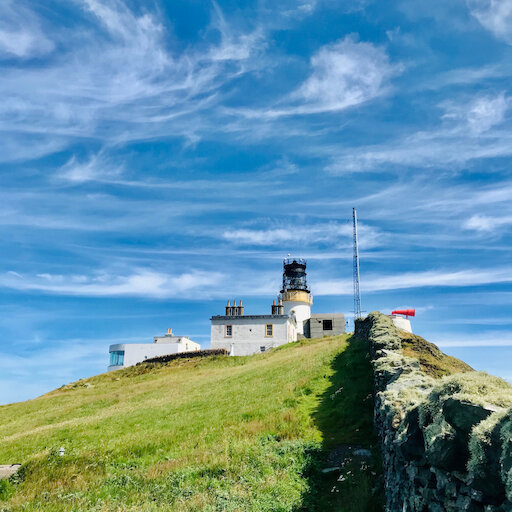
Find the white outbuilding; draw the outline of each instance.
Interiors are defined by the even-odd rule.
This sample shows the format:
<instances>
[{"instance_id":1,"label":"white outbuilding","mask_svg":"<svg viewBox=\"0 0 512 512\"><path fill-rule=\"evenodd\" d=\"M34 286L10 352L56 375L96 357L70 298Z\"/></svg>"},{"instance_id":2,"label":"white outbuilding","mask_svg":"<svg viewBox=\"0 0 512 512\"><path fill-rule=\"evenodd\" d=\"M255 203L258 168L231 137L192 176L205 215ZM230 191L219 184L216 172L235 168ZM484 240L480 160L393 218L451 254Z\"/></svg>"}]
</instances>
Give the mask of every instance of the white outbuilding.
<instances>
[{"instance_id":1,"label":"white outbuilding","mask_svg":"<svg viewBox=\"0 0 512 512\"><path fill-rule=\"evenodd\" d=\"M292 316L277 313L266 315L236 315L230 314L211 317L211 349L223 348L229 351L230 355L241 356L250 355L259 352L264 352L272 348L297 340L297 328L295 320Z\"/></svg>"},{"instance_id":2,"label":"white outbuilding","mask_svg":"<svg viewBox=\"0 0 512 512\"><path fill-rule=\"evenodd\" d=\"M110 362L107 371L112 371L131 366L150 358L184 352L189 352L201 350L200 344L191 340L187 337L173 335L172 329L168 329L167 333L163 336L154 336L154 343L126 344L115 344L109 346Z\"/></svg>"}]
</instances>

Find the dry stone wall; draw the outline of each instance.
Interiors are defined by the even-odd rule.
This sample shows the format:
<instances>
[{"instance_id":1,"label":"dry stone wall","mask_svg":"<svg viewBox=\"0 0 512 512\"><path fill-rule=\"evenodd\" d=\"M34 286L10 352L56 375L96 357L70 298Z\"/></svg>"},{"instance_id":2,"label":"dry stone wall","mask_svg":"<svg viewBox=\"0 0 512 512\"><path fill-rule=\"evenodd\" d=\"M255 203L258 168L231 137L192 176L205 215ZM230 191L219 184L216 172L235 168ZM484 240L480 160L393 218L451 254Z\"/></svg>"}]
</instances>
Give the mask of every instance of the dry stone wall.
<instances>
[{"instance_id":1,"label":"dry stone wall","mask_svg":"<svg viewBox=\"0 0 512 512\"><path fill-rule=\"evenodd\" d=\"M375 396L375 425L381 440L386 492L387 512L512 512L512 387L505 381L481 372L472 372L434 379L423 372L418 361L402 355L400 334L388 316L374 311L365 319L356 322L356 336L368 339L374 372Z\"/></svg>"}]
</instances>

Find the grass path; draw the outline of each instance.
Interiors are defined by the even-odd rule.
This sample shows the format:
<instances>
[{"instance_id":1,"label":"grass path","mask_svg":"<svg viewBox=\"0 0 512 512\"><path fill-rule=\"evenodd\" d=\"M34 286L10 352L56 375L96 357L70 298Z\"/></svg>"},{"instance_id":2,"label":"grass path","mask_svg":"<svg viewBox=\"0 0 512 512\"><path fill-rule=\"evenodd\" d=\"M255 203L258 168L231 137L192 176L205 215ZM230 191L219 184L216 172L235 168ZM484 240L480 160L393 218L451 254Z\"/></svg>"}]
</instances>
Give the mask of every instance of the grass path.
<instances>
[{"instance_id":1,"label":"grass path","mask_svg":"<svg viewBox=\"0 0 512 512\"><path fill-rule=\"evenodd\" d=\"M365 347L342 336L293 343L267 353L253 356L174 361L166 365L154 366L145 365L98 376L71 384L31 401L0 407L0 463L23 462L22 471L10 481L0 481L0 511L120 511L255 511L369 512L381 510L379 491L375 494L378 464L360 467L361 461L349 461L343 471L350 476L339 482L340 472L322 473L333 450L343 442L371 448L374 442L372 420L371 375ZM67 451L63 458L56 453L61 445Z\"/></svg>"}]
</instances>

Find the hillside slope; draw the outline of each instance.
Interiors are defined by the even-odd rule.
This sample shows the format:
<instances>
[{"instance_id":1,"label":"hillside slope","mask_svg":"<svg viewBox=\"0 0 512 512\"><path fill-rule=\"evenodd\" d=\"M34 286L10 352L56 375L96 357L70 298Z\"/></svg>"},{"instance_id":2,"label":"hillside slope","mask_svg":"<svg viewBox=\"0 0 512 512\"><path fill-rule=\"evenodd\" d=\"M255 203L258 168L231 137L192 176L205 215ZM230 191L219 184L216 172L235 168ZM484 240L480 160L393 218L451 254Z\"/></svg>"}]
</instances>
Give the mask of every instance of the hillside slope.
<instances>
[{"instance_id":1,"label":"hillside slope","mask_svg":"<svg viewBox=\"0 0 512 512\"><path fill-rule=\"evenodd\" d=\"M98 376L66 386L32 401L0 407L0 464L22 462L22 470L9 481L0 481L0 511L199 511L313 511L368 512L382 510L378 462L360 447L374 449L372 383L371 369L364 343L340 336L290 344L266 353L243 358L229 357L175 361L166 365L145 365ZM65 447L65 455L60 457L57 450Z\"/></svg>"},{"instance_id":2,"label":"hillside slope","mask_svg":"<svg viewBox=\"0 0 512 512\"><path fill-rule=\"evenodd\" d=\"M417 335L399 330L398 332L401 339L401 347L404 355L416 359L420 362L421 368L426 374L435 378L439 378L457 373L463 373L473 371L471 367L464 362L452 356L445 354L434 344Z\"/></svg>"}]
</instances>

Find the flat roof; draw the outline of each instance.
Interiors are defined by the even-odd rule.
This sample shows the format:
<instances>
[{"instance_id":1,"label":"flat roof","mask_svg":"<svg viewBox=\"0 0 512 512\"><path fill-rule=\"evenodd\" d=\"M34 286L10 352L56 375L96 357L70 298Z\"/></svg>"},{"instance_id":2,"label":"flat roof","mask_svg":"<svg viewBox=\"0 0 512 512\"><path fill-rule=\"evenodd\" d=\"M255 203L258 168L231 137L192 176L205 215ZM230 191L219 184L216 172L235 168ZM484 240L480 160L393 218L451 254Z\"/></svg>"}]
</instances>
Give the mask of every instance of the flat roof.
<instances>
[{"instance_id":1,"label":"flat roof","mask_svg":"<svg viewBox=\"0 0 512 512\"><path fill-rule=\"evenodd\" d=\"M343 317L346 315L343 313L316 313L311 315L311 318L323 318L321 317L330 318L338 318Z\"/></svg>"},{"instance_id":2,"label":"flat roof","mask_svg":"<svg viewBox=\"0 0 512 512\"><path fill-rule=\"evenodd\" d=\"M289 315L215 315L210 318L210 320L227 319L225 320L242 319L286 319L290 318Z\"/></svg>"}]
</instances>

